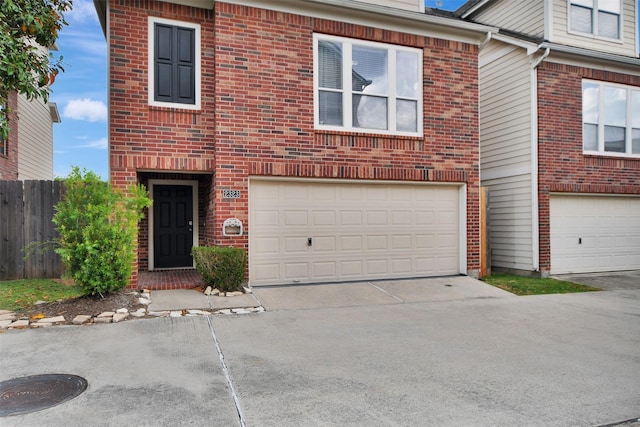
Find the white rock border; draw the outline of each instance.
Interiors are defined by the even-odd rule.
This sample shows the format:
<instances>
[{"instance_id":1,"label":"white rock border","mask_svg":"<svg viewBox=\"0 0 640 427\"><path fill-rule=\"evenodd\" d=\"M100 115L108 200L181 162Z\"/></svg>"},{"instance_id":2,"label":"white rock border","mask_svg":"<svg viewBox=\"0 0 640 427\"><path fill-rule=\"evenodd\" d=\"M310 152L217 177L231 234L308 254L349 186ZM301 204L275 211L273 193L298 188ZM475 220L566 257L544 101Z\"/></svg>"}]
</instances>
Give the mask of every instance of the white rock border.
<instances>
[{"instance_id":1,"label":"white rock border","mask_svg":"<svg viewBox=\"0 0 640 427\"><path fill-rule=\"evenodd\" d=\"M144 306L134 312L130 312L125 308L121 308L114 311L103 312L96 316L88 315L76 315L72 321L72 325L78 326L105 323L118 323L130 318L157 317L186 317L220 315L236 315L266 312L264 307L260 306L239 308L221 309L213 311L190 309L167 311L149 311L148 307L151 302L151 291L147 289L131 292L136 295L140 304ZM6 310L0 310L0 330L40 328L66 324L65 316L58 316L51 318L34 319L22 318L18 319L16 313ZM218 290L208 287L205 291L205 295L222 296L234 296L253 293L249 287L243 287L244 292L237 291L224 294Z\"/></svg>"}]
</instances>

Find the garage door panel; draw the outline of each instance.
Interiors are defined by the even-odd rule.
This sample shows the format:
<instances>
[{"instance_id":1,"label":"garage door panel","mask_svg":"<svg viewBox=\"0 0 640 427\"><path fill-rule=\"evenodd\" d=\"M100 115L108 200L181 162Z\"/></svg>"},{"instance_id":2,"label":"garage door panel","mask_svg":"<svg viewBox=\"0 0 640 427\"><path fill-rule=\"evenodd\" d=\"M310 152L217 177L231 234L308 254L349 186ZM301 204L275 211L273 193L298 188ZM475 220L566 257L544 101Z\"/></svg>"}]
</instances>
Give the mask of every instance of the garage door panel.
<instances>
[{"instance_id":1,"label":"garage door panel","mask_svg":"<svg viewBox=\"0 0 640 427\"><path fill-rule=\"evenodd\" d=\"M403 249L412 249L413 246L412 241L412 237L409 235L392 235L391 238L391 248L396 250Z\"/></svg>"},{"instance_id":2,"label":"garage door panel","mask_svg":"<svg viewBox=\"0 0 640 427\"><path fill-rule=\"evenodd\" d=\"M366 215L366 225L373 226L379 225L386 226L388 222L387 215L387 211L368 211Z\"/></svg>"},{"instance_id":3,"label":"garage door panel","mask_svg":"<svg viewBox=\"0 0 640 427\"><path fill-rule=\"evenodd\" d=\"M296 235L298 236L282 237L281 239L283 242L284 249L283 252L287 254L300 254L307 251L307 243L306 245L307 237L304 235Z\"/></svg>"},{"instance_id":4,"label":"garage door panel","mask_svg":"<svg viewBox=\"0 0 640 427\"><path fill-rule=\"evenodd\" d=\"M366 240L366 249L371 251L380 250L386 250L388 247L387 235L380 235L378 236L365 236Z\"/></svg>"},{"instance_id":5,"label":"garage door panel","mask_svg":"<svg viewBox=\"0 0 640 427\"><path fill-rule=\"evenodd\" d=\"M551 270L553 274L640 269L640 198L634 197L590 196L563 196L557 195L550 198Z\"/></svg>"},{"instance_id":6,"label":"garage door panel","mask_svg":"<svg viewBox=\"0 0 640 427\"><path fill-rule=\"evenodd\" d=\"M340 236L340 246L343 251L355 251L360 252L363 248L362 240L362 236Z\"/></svg>"},{"instance_id":7,"label":"garage door panel","mask_svg":"<svg viewBox=\"0 0 640 427\"><path fill-rule=\"evenodd\" d=\"M309 275L309 264L306 262L288 262L284 264L285 278L291 280L302 279L306 279Z\"/></svg>"},{"instance_id":8,"label":"garage door panel","mask_svg":"<svg viewBox=\"0 0 640 427\"><path fill-rule=\"evenodd\" d=\"M416 247L416 249L420 250L433 248L435 245L436 238L435 234L426 234L424 235L415 235Z\"/></svg>"},{"instance_id":9,"label":"garage door panel","mask_svg":"<svg viewBox=\"0 0 640 427\"><path fill-rule=\"evenodd\" d=\"M388 265L388 260L383 258L378 259L374 259L366 261L366 266L368 275L372 276L379 275L385 275L389 272Z\"/></svg>"},{"instance_id":10,"label":"garage door panel","mask_svg":"<svg viewBox=\"0 0 640 427\"><path fill-rule=\"evenodd\" d=\"M259 210L254 213L253 225L259 228L269 226L276 227L279 225L278 212L277 210Z\"/></svg>"},{"instance_id":11,"label":"garage door panel","mask_svg":"<svg viewBox=\"0 0 640 427\"><path fill-rule=\"evenodd\" d=\"M313 263L313 277L318 280L325 279L331 279L337 275L337 263L329 261L330 262L317 262Z\"/></svg>"},{"instance_id":12,"label":"garage door panel","mask_svg":"<svg viewBox=\"0 0 640 427\"><path fill-rule=\"evenodd\" d=\"M345 226L351 225L352 226L361 226L363 223L362 211L345 211L341 210L339 213L340 219L340 225Z\"/></svg>"},{"instance_id":13,"label":"garage door panel","mask_svg":"<svg viewBox=\"0 0 640 427\"><path fill-rule=\"evenodd\" d=\"M365 272L363 266L363 262L359 260L354 260L350 261L342 261L339 263L341 275L341 277L346 278L359 278L364 276Z\"/></svg>"},{"instance_id":14,"label":"garage door panel","mask_svg":"<svg viewBox=\"0 0 640 427\"><path fill-rule=\"evenodd\" d=\"M261 254L265 255L272 254L277 254L280 252L279 243L279 237L262 237L254 239L254 249L257 254Z\"/></svg>"},{"instance_id":15,"label":"garage door panel","mask_svg":"<svg viewBox=\"0 0 640 427\"><path fill-rule=\"evenodd\" d=\"M423 210L419 211L416 211L415 214L416 221L415 222L417 226L426 225L433 225L435 222L435 212L431 211Z\"/></svg>"},{"instance_id":16,"label":"garage door panel","mask_svg":"<svg viewBox=\"0 0 640 427\"><path fill-rule=\"evenodd\" d=\"M403 274L412 273L412 266L413 264L411 259L407 258L402 258L400 259L393 259L391 263L391 272L395 274Z\"/></svg>"},{"instance_id":17,"label":"garage door panel","mask_svg":"<svg viewBox=\"0 0 640 427\"><path fill-rule=\"evenodd\" d=\"M312 213L312 224L314 227L329 226L336 226L336 212L332 211L316 211Z\"/></svg>"},{"instance_id":18,"label":"garage door panel","mask_svg":"<svg viewBox=\"0 0 640 427\"><path fill-rule=\"evenodd\" d=\"M320 237L314 235L312 243L314 251L321 252L326 252L335 253L337 247L336 242L336 236L326 236Z\"/></svg>"},{"instance_id":19,"label":"garage door panel","mask_svg":"<svg viewBox=\"0 0 640 427\"><path fill-rule=\"evenodd\" d=\"M411 211L391 211L391 225L396 226L409 226L412 224L412 220L413 216Z\"/></svg>"},{"instance_id":20,"label":"garage door panel","mask_svg":"<svg viewBox=\"0 0 640 427\"><path fill-rule=\"evenodd\" d=\"M249 244L250 281L251 285L410 277L459 273L458 222L459 187L451 187L356 183L333 183L255 180L250 184L250 240ZM307 245L308 237L312 237L312 246Z\"/></svg>"}]
</instances>

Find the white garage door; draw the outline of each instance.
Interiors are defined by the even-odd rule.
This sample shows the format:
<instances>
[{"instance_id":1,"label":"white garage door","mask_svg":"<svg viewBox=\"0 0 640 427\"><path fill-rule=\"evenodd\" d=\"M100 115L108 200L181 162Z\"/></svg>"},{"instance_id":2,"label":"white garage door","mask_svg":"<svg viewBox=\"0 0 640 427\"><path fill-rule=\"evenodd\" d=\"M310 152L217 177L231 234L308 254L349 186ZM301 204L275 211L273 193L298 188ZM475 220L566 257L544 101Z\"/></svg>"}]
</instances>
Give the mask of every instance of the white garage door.
<instances>
[{"instance_id":1,"label":"white garage door","mask_svg":"<svg viewBox=\"0 0 640 427\"><path fill-rule=\"evenodd\" d=\"M551 270L552 274L612 271L640 269L640 198L593 196L550 196Z\"/></svg>"},{"instance_id":2,"label":"white garage door","mask_svg":"<svg viewBox=\"0 0 640 427\"><path fill-rule=\"evenodd\" d=\"M420 185L300 182L252 180L250 184L249 251L250 283L254 285L327 282L387 278L421 277L459 273L459 197L460 187Z\"/></svg>"}]
</instances>

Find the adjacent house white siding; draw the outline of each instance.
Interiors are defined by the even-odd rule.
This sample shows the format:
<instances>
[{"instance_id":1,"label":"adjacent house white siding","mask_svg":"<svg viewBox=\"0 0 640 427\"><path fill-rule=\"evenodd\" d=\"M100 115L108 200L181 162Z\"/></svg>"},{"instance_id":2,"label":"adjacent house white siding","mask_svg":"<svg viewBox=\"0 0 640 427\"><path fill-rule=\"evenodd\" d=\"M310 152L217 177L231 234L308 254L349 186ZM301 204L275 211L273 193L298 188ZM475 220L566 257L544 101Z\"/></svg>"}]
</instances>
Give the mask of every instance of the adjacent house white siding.
<instances>
[{"instance_id":1,"label":"adjacent house white siding","mask_svg":"<svg viewBox=\"0 0 640 427\"><path fill-rule=\"evenodd\" d=\"M531 156L531 66L525 50L492 40L480 53L480 129L481 151L481 185L489 187L491 215L489 220L491 257L492 266L530 271L533 267L532 231Z\"/></svg>"},{"instance_id":2,"label":"adjacent house white siding","mask_svg":"<svg viewBox=\"0 0 640 427\"><path fill-rule=\"evenodd\" d=\"M23 180L37 179L42 180L53 180L53 125L50 108L41 99L29 101L22 95L18 95L18 102L18 167L18 179Z\"/></svg>"},{"instance_id":3,"label":"adjacent house white siding","mask_svg":"<svg viewBox=\"0 0 640 427\"><path fill-rule=\"evenodd\" d=\"M424 11L424 4L423 0L358 0L361 2L402 9L413 11L422 12Z\"/></svg>"},{"instance_id":4,"label":"adjacent house white siding","mask_svg":"<svg viewBox=\"0 0 640 427\"><path fill-rule=\"evenodd\" d=\"M568 16L569 4L567 0L553 0L553 28L551 42L622 55L633 57L637 57L636 40L636 17L637 13L635 0L623 0L622 19L622 39L619 41L602 39L586 34L570 33L568 30Z\"/></svg>"},{"instance_id":5,"label":"adjacent house white siding","mask_svg":"<svg viewBox=\"0 0 640 427\"><path fill-rule=\"evenodd\" d=\"M472 15L472 19L476 22L494 26L534 36L538 36L542 37L544 34L544 0L500 0L493 4Z\"/></svg>"}]
</instances>

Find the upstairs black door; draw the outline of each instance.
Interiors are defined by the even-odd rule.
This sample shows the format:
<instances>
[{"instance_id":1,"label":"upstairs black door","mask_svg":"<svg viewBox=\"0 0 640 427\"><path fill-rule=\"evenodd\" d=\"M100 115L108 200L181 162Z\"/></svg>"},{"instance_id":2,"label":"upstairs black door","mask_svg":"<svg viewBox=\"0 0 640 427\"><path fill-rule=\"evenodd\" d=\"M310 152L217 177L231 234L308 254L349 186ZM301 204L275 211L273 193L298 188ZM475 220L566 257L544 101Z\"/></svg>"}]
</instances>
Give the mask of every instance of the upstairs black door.
<instances>
[{"instance_id":1,"label":"upstairs black door","mask_svg":"<svg viewBox=\"0 0 640 427\"><path fill-rule=\"evenodd\" d=\"M154 185L153 195L154 223L153 227L154 233L154 268L164 268L193 267L193 261L190 253L193 245L193 192L191 186L177 185Z\"/></svg>"}]
</instances>

